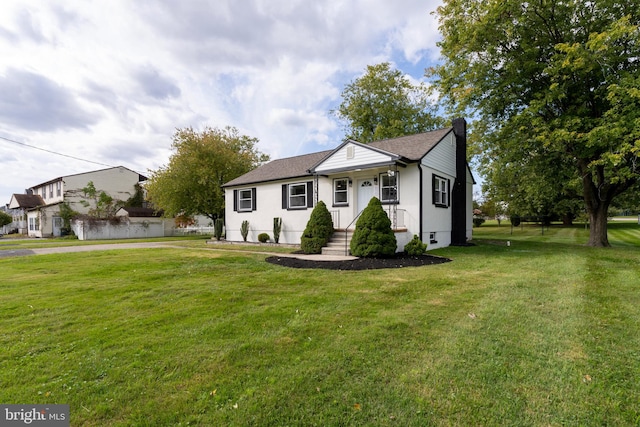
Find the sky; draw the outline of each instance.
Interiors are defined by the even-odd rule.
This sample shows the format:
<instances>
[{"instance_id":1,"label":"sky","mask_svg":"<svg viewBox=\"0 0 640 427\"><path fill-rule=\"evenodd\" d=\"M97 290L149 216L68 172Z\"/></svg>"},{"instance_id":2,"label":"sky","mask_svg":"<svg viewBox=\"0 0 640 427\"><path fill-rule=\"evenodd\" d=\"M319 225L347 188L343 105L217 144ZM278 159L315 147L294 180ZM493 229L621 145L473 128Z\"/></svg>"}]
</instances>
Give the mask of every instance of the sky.
<instances>
[{"instance_id":1,"label":"sky","mask_svg":"<svg viewBox=\"0 0 640 427\"><path fill-rule=\"evenodd\" d=\"M414 81L424 81L424 69L439 61L437 19L432 13L441 2L437 0L199 0L167 0L145 1L115 0L1 0L0 19L0 204L9 203L12 194L58 177L120 165L146 175L170 162L172 137L177 129L233 126L244 135L260 140L256 148L275 159L335 148L345 137L344 127L330 112L338 107L344 87L365 72L367 66L387 61Z\"/></svg>"}]
</instances>

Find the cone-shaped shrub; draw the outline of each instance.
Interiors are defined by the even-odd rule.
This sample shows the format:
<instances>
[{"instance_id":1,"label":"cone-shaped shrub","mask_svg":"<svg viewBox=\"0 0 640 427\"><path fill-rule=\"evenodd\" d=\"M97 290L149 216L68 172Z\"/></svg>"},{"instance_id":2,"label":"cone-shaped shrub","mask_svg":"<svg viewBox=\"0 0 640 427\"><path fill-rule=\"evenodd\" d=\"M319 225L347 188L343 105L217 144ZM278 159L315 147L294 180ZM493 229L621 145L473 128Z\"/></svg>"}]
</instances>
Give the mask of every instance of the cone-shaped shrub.
<instances>
[{"instance_id":1,"label":"cone-shaped shrub","mask_svg":"<svg viewBox=\"0 0 640 427\"><path fill-rule=\"evenodd\" d=\"M396 253L397 243L393 230L391 228L391 222L383 209L380 200L374 197L370 201L368 205L364 210L356 223L356 227L350 244L351 254L358 257L385 257L392 256Z\"/></svg>"},{"instance_id":2,"label":"cone-shaped shrub","mask_svg":"<svg viewBox=\"0 0 640 427\"><path fill-rule=\"evenodd\" d=\"M312 212L309 220L301 238L301 247L302 251L308 254L321 253L323 245L324 247L332 235L334 231L332 219L331 215L323 201L319 201Z\"/></svg>"}]
</instances>

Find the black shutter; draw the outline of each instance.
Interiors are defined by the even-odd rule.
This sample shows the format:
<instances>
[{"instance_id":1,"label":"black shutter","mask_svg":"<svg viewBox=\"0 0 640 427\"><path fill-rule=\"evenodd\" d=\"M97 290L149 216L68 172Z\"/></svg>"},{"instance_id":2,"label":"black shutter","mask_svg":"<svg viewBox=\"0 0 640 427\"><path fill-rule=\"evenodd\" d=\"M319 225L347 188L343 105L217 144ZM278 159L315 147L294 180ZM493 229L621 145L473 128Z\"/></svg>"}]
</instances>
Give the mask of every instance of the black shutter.
<instances>
[{"instance_id":1,"label":"black shutter","mask_svg":"<svg viewBox=\"0 0 640 427\"><path fill-rule=\"evenodd\" d=\"M288 188L287 184L283 184L282 187L282 209L287 209L288 207Z\"/></svg>"},{"instance_id":2,"label":"black shutter","mask_svg":"<svg viewBox=\"0 0 640 427\"><path fill-rule=\"evenodd\" d=\"M238 212L238 190L233 190L233 204L234 208L233 208L235 212Z\"/></svg>"},{"instance_id":3,"label":"black shutter","mask_svg":"<svg viewBox=\"0 0 640 427\"><path fill-rule=\"evenodd\" d=\"M312 208L314 206L313 203L313 181L309 181L308 183L307 181L307 206L308 208Z\"/></svg>"},{"instance_id":4,"label":"black shutter","mask_svg":"<svg viewBox=\"0 0 640 427\"><path fill-rule=\"evenodd\" d=\"M451 203L451 180L447 179L447 184L448 188L447 195L447 207L449 207Z\"/></svg>"},{"instance_id":5,"label":"black shutter","mask_svg":"<svg viewBox=\"0 0 640 427\"><path fill-rule=\"evenodd\" d=\"M437 181L435 175L432 174L432 204L436 205L436 185Z\"/></svg>"},{"instance_id":6,"label":"black shutter","mask_svg":"<svg viewBox=\"0 0 640 427\"><path fill-rule=\"evenodd\" d=\"M256 206L257 196L256 192L257 192L256 188L255 187L251 189L252 199L252 209L254 212L257 208Z\"/></svg>"}]
</instances>

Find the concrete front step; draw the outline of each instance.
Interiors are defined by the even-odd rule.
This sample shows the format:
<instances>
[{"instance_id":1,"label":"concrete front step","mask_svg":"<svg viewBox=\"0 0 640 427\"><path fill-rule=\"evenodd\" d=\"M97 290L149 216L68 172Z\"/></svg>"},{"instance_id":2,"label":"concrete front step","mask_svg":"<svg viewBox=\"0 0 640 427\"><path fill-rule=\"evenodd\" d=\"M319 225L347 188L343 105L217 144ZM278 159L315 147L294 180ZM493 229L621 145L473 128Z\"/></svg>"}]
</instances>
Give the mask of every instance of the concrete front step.
<instances>
[{"instance_id":1,"label":"concrete front step","mask_svg":"<svg viewBox=\"0 0 640 427\"><path fill-rule=\"evenodd\" d=\"M339 230L334 233L325 247L322 248L322 254L324 255L349 255L349 247L353 232L354 231L349 230L345 235L345 230ZM345 247L346 249L346 254L345 253Z\"/></svg>"},{"instance_id":2,"label":"concrete front step","mask_svg":"<svg viewBox=\"0 0 640 427\"><path fill-rule=\"evenodd\" d=\"M345 247L343 246L341 247L323 247L322 250L322 255L344 256L350 254L347 246L347 252L345 255Z\"/></svg>"}]
</instances>

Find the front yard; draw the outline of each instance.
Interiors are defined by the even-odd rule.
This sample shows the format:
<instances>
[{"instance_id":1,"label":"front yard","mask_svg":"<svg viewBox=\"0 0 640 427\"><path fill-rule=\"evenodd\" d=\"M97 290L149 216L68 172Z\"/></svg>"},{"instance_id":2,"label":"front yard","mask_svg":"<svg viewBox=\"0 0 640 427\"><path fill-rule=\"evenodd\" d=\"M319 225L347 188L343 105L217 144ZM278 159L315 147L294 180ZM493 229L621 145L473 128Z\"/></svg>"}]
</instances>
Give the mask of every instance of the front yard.
<instances>
[{"instance_id":1,"label":"front yard","mask_svg":"<svg viewBox=\"0 0 640 427\"><path fill-rule=\"evenodd\" d=\"M72 426L136 425L306 425L373 425L406 426L451 425L637 425L640 419L640 281L640 228L635 224L614 225L611 235L613 249L593 249L582 246L585 230L552 228L542 235L537 227L511 231L506 225L475 228L477 247L441 249L432 253L450 258L454 262L426 267L351 272L287 269L264 262L265 255L212 249L202 241L186 248L127 250L0 259L0 347L0 403L70 403Z\"/></svg>"}]
</instances>

